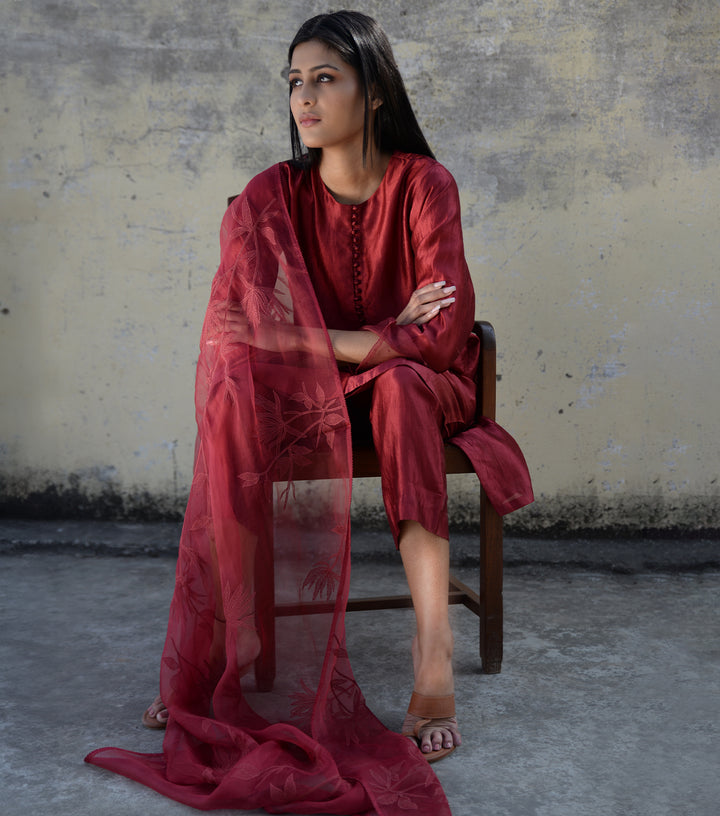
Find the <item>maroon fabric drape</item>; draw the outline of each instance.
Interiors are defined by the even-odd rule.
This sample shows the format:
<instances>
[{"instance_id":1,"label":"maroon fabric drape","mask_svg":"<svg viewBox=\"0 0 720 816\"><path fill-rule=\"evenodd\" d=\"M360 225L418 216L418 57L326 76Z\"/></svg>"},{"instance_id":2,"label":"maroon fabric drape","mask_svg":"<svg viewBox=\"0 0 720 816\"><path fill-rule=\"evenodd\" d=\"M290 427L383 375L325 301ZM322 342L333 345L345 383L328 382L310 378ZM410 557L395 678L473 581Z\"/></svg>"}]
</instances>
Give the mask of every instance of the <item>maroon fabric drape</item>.
<instances>
[{"instance_id":1,"label":"maroon fabric drape","mask_svg":"<svg viewBox=\"0 0 720 816\"><path fill-rule=\"evenodd\" d=\"M91 752L86 761L135 779L176 800L198 808L264 808L270 812L349 814L451 813L436 776L411 741L387 730L369 711L353 676L345 646L344 616L349 580L350 433L342 386L316 298L284 202L277 167L255 179L229 209L223 221L221 265L215 278L202 336L196 388L197 438L194 476L180 546L175 586L161 666L160 692L171 713L161 754L142 754L110 747ZM257 692L251 667L259 647L257 627L261 605L288 601L302 605L318 600L330 601L332 612L276 619L277 676L271 692ZM259 578L274 570L274 596L257 590ZM297 474L313 479L311 500Z\"/></svg>"}]
</instances>

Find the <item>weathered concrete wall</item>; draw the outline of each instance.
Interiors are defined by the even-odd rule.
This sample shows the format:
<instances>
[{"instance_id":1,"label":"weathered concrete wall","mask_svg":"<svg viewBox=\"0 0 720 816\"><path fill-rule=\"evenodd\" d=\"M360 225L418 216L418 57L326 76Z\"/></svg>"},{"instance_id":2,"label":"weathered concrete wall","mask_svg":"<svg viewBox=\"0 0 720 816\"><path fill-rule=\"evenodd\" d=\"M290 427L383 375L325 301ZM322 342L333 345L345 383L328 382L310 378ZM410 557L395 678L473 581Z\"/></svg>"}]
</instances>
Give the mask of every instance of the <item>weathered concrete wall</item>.
<instances>
[{"instance_id":1,"label":"weathered concrete wall","mask_svg":"<svg viewBox=\"0 0 720 816\"><path fill-rule=\"evenodd\" d=\"M500 347L499 417L524 445L539 500L510 519L515 530L719 527L718 308L720 157L720 4L715 0L452 0L448 2L358 2L354 6L377 16L391 36L414 103L438 156L457 176L464 204L467 252L478 295L478 314L495 323ZM190 481L194 428L192 385L200 325L218 255L217 233L225 199L262 168L288 155L284 49L302 19L327 7L318 2L91 0L5 0L0 7L2 50L2 242L0 295L2 492L6 509L127 515L181 512ZM357 491L356 516L377 519L379 489L361 482ZM455 519L473 516L474 485L465 478L456 480Z\"/></svg>"}]
</instances>

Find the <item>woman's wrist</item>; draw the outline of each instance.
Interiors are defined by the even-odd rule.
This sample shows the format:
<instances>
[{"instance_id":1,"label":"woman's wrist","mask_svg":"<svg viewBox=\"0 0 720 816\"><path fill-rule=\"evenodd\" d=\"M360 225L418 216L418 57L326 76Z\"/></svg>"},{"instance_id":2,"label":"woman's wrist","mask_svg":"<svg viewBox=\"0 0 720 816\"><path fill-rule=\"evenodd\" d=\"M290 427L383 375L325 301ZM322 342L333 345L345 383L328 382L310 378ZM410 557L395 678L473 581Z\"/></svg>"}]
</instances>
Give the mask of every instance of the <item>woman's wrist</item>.
<instances>
[{"instance_id":1,"label":"woman's wrist","mask_svg":"<svg viewBox=\"0 0 720 816\"><path fill-rule=\"evenodd\" d=\"M374 333L365 330L351 331L330 329L328 332L336 360L344 362L359 363L365 359L377 341L377 337Z\"/></svg>"}]
</instances>

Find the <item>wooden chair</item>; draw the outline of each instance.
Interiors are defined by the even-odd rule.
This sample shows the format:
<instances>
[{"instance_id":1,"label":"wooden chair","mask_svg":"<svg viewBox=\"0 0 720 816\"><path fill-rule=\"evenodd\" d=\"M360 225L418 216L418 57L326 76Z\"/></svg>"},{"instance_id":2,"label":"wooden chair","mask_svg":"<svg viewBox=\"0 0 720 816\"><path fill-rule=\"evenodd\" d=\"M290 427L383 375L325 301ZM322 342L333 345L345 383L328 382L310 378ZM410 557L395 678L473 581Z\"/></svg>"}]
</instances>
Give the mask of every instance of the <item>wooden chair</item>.
<instances>
[{"instance_id":1,"label":"wooden chair","mask_svg":"<svg viewBox=\"0 0 720 816\"><path fill-rule=\"evenodd\" d=\"M502 592L503 570L503 537L502 518L493 507L480 486L479 554L480 558L479 594L451 574L448 598L449 604L463 604L479 617L479 651L483 673L493 674L501 671L503 647L503 611ZM300 614L327 613L334 609L334 602L275 603L274 570L265 563L262 572L256 573L256 592L266 602L255 612L262 648L254 665L257 690L268 691L273 687L275 675L275 618ZM477 415L494 419L496 407L496 344L494 331L490 322L475 322L474 331L480 339L480 357L477 380ZM410 594L393 596L349 598L347 612L413 607ZM353 477L380 477L379 464L374 447L353 447ZM446 473L474 473L471 463L460 449L451 444L445 444Z\"/></svg>"},{"instance_id":2,"label":"wooden chair","mask_svg":"<svg viewBox=\"0 0 720 816\"><path fill-rule=\"evenodd\" d=\"M503 571L503 522L480 486L479 561L479 594L451 574L448 598L449 604L463 604L479 617L479 651L483 673L494 674L501 671L503 648L503 608L502 593ZM268 601L255 614L262 645L260 654L254 663L257 689L266 692L272 688L276 672L275 653L275 618L300 614L332 612L334 604L319 601L301 604L275 604L274 570L266 568L256 573L256 593ZM480 356L477 375L477 399L476 416L495 419L496 405L496 340L493 326L484 320L474 323L474 331L480 339ZM397 596L349 598L347 612L412 607L411 596L407 594ZM372 446L353 448L353 476L358 477L379 477L380 473L376 452ZM471 463L460 449L450 444L445 444L446 474L474 473ZM227 198L228 207L236 196Z\"/></svg>"}]
</instances>

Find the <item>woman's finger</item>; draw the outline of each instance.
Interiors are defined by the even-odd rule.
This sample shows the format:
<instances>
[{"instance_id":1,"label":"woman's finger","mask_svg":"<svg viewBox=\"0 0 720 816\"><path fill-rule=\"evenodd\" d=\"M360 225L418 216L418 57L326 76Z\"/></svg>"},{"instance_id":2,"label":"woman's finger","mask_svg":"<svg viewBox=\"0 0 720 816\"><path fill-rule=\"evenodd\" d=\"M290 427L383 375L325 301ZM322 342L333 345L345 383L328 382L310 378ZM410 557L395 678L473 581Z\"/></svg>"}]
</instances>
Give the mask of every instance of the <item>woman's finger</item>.
<instances>
[{"instance_id":1,"label":"woman's finger","mask_svg":"<svg viewBox=\"0 0 720 816\"><path fill-rule=\"evenodd\" d=\"M430 310L430 311L419 317L413 322L418 325L422 325L428 322L439 314L440 310L440 306L436 306Z\"/></svg>"},{"instance_id":2,"label":"woman's finger","mask_svg":"<svg viewBox=\"0 0 720 816\"><path fill-rule=\"evenodd\" d=\"M413 294L417 297L418 302L425 304L432 303L446 298L457 290L455 286L433 287L432 288L424 287Z\"/></svg>"},{"instance_id":3,"label":"woman's finger","mask_svg":"<svg viewBox=\"0 0 720 816\"><path fill-rule=\"evenodd\" d=\"M455 302L455 298L451 297L435 303L434 305L430 305L424 312L413 321L417 324L423 324L428 322L439 314L441 310L446 308Z\"/></svg>"},{"instance_id":4,"label":"woman's finger","mask_svg":"<svg viewBox=\"0 0 720 816\"><path fill-rule=\"evenodd\" d=\"M416 293L422 293L435 291L441 288L446 285L446 280L436 281L425 285L415 290Z\"/></svg>"},{"instance_id":5,"label":"woman's finger","mask_svg":"<svg viewBox=\"0 0 720 816\"><path fill-rule=\"evenodd\" d=\"M439 303L441 308L445 308L455 301L454 297L448 298L457 290L454 285L447 286L445 281L438 281L418 288L412 294L406 306L397 318L397 324L402 325L425 322L433 317L437 312L430 313Z\"/></svg>"}]
</instances>

